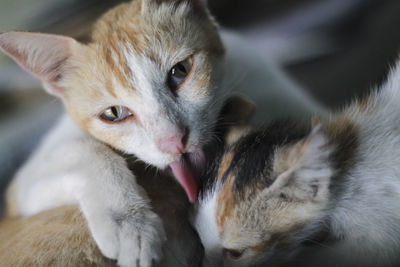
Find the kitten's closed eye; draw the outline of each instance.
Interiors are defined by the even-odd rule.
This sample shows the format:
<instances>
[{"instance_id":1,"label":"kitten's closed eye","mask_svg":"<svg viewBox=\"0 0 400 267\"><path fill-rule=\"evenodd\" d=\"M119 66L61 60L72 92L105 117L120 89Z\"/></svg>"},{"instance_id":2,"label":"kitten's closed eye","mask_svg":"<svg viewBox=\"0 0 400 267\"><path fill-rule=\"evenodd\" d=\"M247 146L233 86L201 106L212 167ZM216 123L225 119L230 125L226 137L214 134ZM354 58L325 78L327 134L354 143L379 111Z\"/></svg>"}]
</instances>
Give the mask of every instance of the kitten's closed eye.
<instances>
[{"instance_id":1,"label":"kitten's closed eye","mask_svg":"<svg viewBox=\"0 0 400 267\"><path fill-rule=\"evenodd\" d=\"M121 122L127 119L128 118L133 116L133 114L127 107L119 106L114 106L107 108L100 116L101 119L107 122Z\"/></svg>"},{"instance_id":2,"label":"kitten's closed eye","mask_svg":"<svg viewBox=\"0 0 400 267\"><path fill-rule=\"evenodd\" d=\"M192 55L184 60L178 63L172 67L168 74L167 83L170 89L174 94L176 90L178 90L180 85L184 82L190 73L193 65Z\"/></svg>"}]
</instances>

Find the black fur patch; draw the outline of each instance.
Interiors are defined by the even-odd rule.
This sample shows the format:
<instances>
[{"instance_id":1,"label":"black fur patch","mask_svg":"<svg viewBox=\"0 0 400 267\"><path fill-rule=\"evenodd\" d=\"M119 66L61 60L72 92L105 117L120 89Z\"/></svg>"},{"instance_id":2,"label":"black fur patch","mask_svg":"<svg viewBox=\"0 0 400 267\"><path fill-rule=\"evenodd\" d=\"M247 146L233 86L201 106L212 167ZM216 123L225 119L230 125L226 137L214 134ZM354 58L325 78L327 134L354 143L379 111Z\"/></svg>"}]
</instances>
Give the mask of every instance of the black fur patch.
<instances>
[{"instance_id":1,"label":"black fur patch","mask_svg":"<svg viewBox=\"0 0 400 267\"><path fill-rule=\"evenodd\" d=\"M305 124L298 123L288 120L281 120L272 123L264 129L253 132L248 135L241 138L233 147L227 146L223 148L217 146L211 159L208 162L203 180L202 193L213 188L216 180L220 163L224 154L232 150L234 155L230 165L221 178L221 183L224 183L231 173L235 177L234 190L239 194L243 193L243 189L256 183L261 184L263 188L268 187L274 182L275 178L272 173L272 162L275 149L286 144L295 142L305 137L310 131L310 127L304 127Z\"/></svg>"},{"instance_id":2,"label":"black fur patch","mask_svg":"<svg viewBox=\"0 0 400 267\"><path fill-rule=\"evenodd\" d=\"M284 120L282 121L276 121L263 130L255 132L241 139L235 147L234 151L235 155L230 168L236 178L235 181L235 190L238 192L242 191L245 187L254 183L255 182L260 182L263 184L263 188L268 187L273 183L276 177L272 177L272 163L274 151L279 147L289 143L295 142L303 138L309 133L309 129L306 129L298 124L288 120Z\"/></svg>"},{"instance_id":3,"label":"black fur patch","mask_svg":"<svg viewBox=\"0 0 400 267\"><path fill-rule=\"evenodd\" d=\"M205 193L211 190L215 187L219 167L222 157L227 151L227 147L224 147L224 143L220 140L210 144L204 148L206 157L206 166L204 172L201 177L200 182L199 193L200 197L203 197Z\"/></svg>"}]
</instances>

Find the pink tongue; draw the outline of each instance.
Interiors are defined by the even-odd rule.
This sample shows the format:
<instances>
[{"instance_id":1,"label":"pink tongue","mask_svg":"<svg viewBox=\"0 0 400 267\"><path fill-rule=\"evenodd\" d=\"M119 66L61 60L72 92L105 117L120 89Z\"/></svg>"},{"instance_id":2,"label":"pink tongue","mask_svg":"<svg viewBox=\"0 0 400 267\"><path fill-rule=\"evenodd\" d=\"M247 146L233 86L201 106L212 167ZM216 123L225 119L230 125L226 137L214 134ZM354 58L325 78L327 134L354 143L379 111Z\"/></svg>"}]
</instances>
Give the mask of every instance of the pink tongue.
<instances>
[{"instance_id":1,"label":"pink tongue","mask_svg":"<svg viewBox=\"0 0 400 267\"><path fill-rule=\"evenodd\" d=\"M170 164L173 173L180 184L181 184L185 191L188 197L190 202L193 203L196 201L198 192L198 185L196 180L190 167L190 166L186 160L186 159L182 158L181 160Z\"/></svg>"}]
</instances>

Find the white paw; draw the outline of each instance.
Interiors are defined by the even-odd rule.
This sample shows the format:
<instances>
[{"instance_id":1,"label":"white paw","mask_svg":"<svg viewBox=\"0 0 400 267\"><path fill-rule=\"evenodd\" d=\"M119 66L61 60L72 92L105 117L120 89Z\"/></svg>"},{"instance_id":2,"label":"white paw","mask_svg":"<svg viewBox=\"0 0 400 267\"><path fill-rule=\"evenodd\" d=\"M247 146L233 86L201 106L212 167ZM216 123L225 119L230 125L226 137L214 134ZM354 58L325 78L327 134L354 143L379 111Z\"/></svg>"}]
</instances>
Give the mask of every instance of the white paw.
<instances>
[{"instance_id":1,"label":"white paw","mask_svg":"<svg viewBox=\"0 0 400 267\"><path fill-rule=\"evenodd\" d=\"M166 240L166 236L162 222L158 215L153 212L149 209L142 209L138 211L135 210L129 213L120 213L112 212L105 217L101 216L93 221L88 218L91 231L96 242L104 256L112 259L116 259L119 265L125 267L151 267L156 262L160 261L162 257L162 248L163 244Z\"/></svg>"}]
</instances>

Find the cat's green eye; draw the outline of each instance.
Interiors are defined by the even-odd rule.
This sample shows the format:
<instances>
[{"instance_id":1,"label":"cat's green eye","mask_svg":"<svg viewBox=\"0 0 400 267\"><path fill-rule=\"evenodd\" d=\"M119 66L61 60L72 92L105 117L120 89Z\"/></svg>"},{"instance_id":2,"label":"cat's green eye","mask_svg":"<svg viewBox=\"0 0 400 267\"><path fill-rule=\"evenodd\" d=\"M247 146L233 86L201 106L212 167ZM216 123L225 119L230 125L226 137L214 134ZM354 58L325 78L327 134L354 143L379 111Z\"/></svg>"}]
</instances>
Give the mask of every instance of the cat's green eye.
<instances>
[{"instance_id":1,"label":"cat's green eye","mask_svg":"<svg viewBox=\"0 0 400 267\"><path fill-rule=\"evenodd\" d=\"M133 116L132 112L127 108L122 106L114 106L107 108L100 116L100 118L106 121L111 122L119 122L123 121L128 118Z\"/></svg>"},{"instance_id":2,"label":"cat's green eye","mask_svg":"<svg viewBox=\"0 0 400 267\"><path fill-rule=\"evenodd\" d=\"M185 80L191 71L193 64L192 55L184 60L174 65L171 69L168 74L167 83L171 91L175 92L179 87Z\"/></svg>"},{"instance_id":3,"label":"cat's green eye","mask_svg":"<svg viewBox=\"0 0 400 267\"><path fill-rule=\"evenodd\" d=\"M241 258L242 257L245 250L230 249L224 248L223 251L224 257L226 257L233 260L237 260Z\"/></svg>"}]
</instances>

